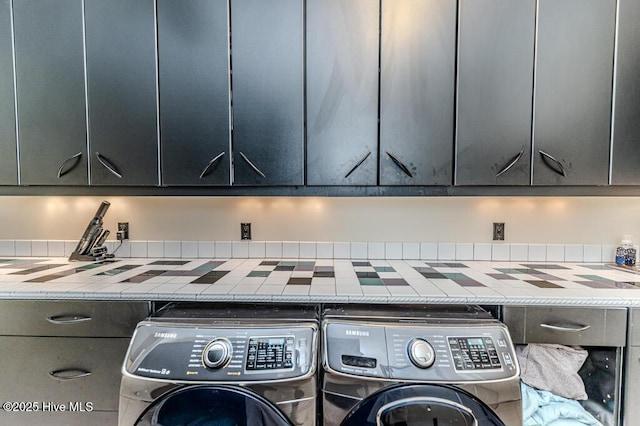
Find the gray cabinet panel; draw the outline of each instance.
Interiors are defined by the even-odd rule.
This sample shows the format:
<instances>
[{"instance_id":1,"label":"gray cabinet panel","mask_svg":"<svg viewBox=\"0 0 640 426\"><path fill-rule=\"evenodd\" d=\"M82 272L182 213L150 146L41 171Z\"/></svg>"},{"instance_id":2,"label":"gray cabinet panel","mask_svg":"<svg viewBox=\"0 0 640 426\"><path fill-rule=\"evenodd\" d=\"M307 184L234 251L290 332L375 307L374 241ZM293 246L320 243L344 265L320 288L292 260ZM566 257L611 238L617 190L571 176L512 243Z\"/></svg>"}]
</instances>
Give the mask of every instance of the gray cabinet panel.
<instances>
[{"instance_id":1,"label":"gray cabinet panel","mask_svg":"<svg viewBox=\"0 0 640 426\"><path fill-rule=\"evenodd\" d=\"M14 86L12 34L11 29L11 15L10 0L0 0L0 184L4 185L17 184L16 132L15 125L15 99Z\"/></svg>"},{"instance_id":2,"label":"gray cabinet panel","mask_svg":"<svg viewBox=\"0 0 640 426\"><path fill-rule=\"evenodd\" d=\"M148 302L108 302L86 301L64 301L2 300L0 304L0 335L62 336L87 337L131 337L137 323L148 316L150 310Z\"/></svg>"},{"instance_id":3,"label":"gray cabinet panel","mask_svg":"<svg viewBox=\"0 0 640 426\"><path fill-rule=\"evenodd\" d=\"M158 31L162 173L163 183L168 185L229 184L231 159L230 146L229 41L228 1L224 0L158 0Z\"/></svg>"},{"instance_id":4,"label":"gray cabinet panel","mask_svg":"<svg viewBox=\"0 0 640 426\"><path fill-rule=\"evenodd\" d=\"M457 121L456 146L456 185L530 185L531 130L533 87L535 20L535 0L491 0L487 1L461 0L460 7Z\"/></svg>"},{"instance_id":5,"label":"gray cabinet panel","mask_svg":"<svg viewBox=\"0 0 640 426\"><path fill-rule=\"evenodd\" d=\"M82 0L58 0L52 1L30 0L15 0L14 5L18 121L20 152L21 184L86 184L88 180L86 148L86 119Z\"/></svg>"},{"instance_id":6,"label":"gray cabinet panel","mask_svg":"<svg viewBox=\"0 0 640 426\"><path fill-rule=\"evenodd\" d=\"M456 26L456 2L452 0L384 0L382 4L380 98L380 185L446 185L452 183L455 54Z\"/></svg>"},{"instance_id":7,"label":"gray cabinet panel","mask_svg":"<svg viewBox=\"0 0 640 426\"><path fill-rule=\"evenodd\" d=\"M157 136L155 10L153 0L130 1L126 0L85 0L89 125L89 132L91 163L91 184L128 185L149 185L158 184L158 140Z\"/></svg>"},{"instance_id":8,"label":"gray cabinet panel","mask_svg":"<svg viewBox=\"0 0 640 426\"><path fill-rule=\"evenodd\" d=\"M617 56L617 65L615 87L615 93L612 168L612 184L640 184L640 119L640 24L640 2L633 0L619 0Z\"/></svg>"},{"instance_id":9,"label":"gray cabinet panel","mask_svg":"<svg viewBox=\"0 0 640 426\"><path fill-rule=\"evenodd\" d=\"M69 402L92 402L94 411L117 411L121 376L120 370L130 339L44 337L0 336L0 356L3 361L3 385L0 389L0 397L2 401L35 402L53 402L69 406ZM92 374L68 380L54 378L49 372L58 372L59 376L68 376L86 371ZM91 421L91 412L79 413L71 413L80 416L85 415L85 424L98 424ZM51 419L55 421L55 416L51 413ZM27 416L32 413L22 413ZM54 424L66 424L62 422Z\"/></svg>"},{"instance_id":10,"label":"gray cabinet panel","mask_svg":"<svg viewBox=\"0 0 640 426\"><path fill-rule=\"evenodd\" d=\"M231 0L233 124L234 184L259 185L303 185L304 120L303 47L303 0Z\"/></svg>"},{"instance_id":11,"label":"gray cabinet panel","mask_svg":"<svg viewBox=\"0 0 640 426\"><path fill-rule=\"evenodd\" d=\"M379 2L375 0L316 0L307 3L306 18L307 70L307 184L312 185L376 185L378 168L378 77L379 55Z\"/></svg>"},{"instance_id":12,"label":"gray cabinet panel","mask_svg":"<svg viewBox=\"0 0 640 426\"><path fill-rule=\"evenodd\" d=\"M552 185L603 185L608 183L608 176L613 55L616 5L614 0L540 0L539 5L537 56L534 111L534 154L533 183ZM562 168L566 176L562 175Z\"/></svg>"}]
</instances>

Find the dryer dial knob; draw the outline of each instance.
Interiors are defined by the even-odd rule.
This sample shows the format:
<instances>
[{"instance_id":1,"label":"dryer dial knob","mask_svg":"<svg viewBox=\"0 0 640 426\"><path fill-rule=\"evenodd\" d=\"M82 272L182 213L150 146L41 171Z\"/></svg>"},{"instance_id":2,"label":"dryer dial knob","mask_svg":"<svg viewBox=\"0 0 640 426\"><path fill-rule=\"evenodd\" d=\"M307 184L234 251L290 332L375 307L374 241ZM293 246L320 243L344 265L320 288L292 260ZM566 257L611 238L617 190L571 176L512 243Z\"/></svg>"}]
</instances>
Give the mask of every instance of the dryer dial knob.
<instances>
[{"instance_id":1,"label":"dryer dial knob","mask_svg":"<svg viewBox=\"0 0 640 426\"><path fill-rule=\"evenodd\" d=\"M425 340L421 338L414 338L409 342L408 349L408 355L410 360L416 367L424 369L431 367L435 360L435 352L432 346Z\"/></svg>"},{"instance_id":2,"label":"dryer dial knob","mask_svg":"<svg viewBox=\"0 0 640 426\"><path fill-rule=\"evenodd\" d=\"M208 343L203 352L202 358L204 366L210 369L218 369L227 365L232 357L232 344L226 339L219 338L221 339L215 339Z\"/></svg>"}]
</instances>

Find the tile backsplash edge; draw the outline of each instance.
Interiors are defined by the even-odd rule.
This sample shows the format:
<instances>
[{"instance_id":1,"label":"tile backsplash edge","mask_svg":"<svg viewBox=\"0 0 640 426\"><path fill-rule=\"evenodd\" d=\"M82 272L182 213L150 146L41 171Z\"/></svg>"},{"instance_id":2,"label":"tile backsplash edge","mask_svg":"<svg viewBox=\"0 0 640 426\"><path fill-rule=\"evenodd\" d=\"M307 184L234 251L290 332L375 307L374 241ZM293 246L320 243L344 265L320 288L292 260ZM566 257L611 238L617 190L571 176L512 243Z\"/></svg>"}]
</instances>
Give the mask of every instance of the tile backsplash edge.
<instances>
[{"instance_id":1,"label":"tile backsplash edge","mask_svg":"<svg viewBox=\"0 0 640 426\"><path fill-rule=\"evenodd\" d=\"M128 258L287 258L312 259L316 258L409 260L452 260L501 261L606 262L614 260L615 245L582 244L462 243L343 242L276 241L126 241L121 245L115 241L108 241L107 246L110 253L115 253L117 257ZM19 240L0 240L0 256L33 257L68 257L77 245L77 241Z\"/></svg>"}]
</instances>

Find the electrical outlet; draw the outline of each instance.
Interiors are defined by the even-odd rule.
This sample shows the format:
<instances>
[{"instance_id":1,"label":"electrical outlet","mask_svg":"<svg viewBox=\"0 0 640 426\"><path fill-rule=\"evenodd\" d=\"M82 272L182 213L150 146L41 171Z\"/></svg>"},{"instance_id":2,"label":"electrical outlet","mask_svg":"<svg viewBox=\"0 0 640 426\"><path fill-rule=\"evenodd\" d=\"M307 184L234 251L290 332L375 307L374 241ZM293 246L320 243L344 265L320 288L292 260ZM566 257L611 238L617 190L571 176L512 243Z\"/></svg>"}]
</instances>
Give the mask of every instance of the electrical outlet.
<instances>
[{"instance_id":1,"label":"electrical outlet","mask_svg":"<svg viewBox=\"0 0 640 426\"><path fill-rule=\"evenodd\" d=\"M496 241L503 241L505 238L505 223L493 223L493 240Z\"/></svg>"},{"instance_id":2,"label":"electrical outlet","mask_svg":"<svg viewBox=\"0 0 640 426\"><path fill-rule=\"evenodd\" d=\"M241 239L244 240L251 240L251 223L241 223Z\"/></svg>"},{"instance_id":3,"label":"electrical outlet","mask_svg":"<svg viewBox=\"0 0 640 426\"><path fill-rule=\"evenodd\" d=\"M116 236L118 241L122 241L130 239L129 238L129 223L127 222L119 222L118 224L118 228Z\"/></svg>"}]
</instances>

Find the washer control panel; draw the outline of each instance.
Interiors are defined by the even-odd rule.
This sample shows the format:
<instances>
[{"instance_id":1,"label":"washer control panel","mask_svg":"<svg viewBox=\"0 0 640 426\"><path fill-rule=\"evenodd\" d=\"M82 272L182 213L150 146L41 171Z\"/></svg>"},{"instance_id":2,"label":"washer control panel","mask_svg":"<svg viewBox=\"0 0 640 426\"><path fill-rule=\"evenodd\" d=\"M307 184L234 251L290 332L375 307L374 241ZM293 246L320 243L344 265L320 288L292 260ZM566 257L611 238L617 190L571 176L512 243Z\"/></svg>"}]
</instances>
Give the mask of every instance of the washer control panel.
<instances>
[{"instance_id":1,"label":"washer control panel","mask_svg":"<svg viewBox=\"0 0 640 426\"><path fill-rule=\"evenodd\" d=\"M287 336L263 337L250 337L248 345L247 358L245 367L247 371L256 371L268 369L289 369L293 368L293 362L295 339L291 334Z\"/></svg>"},{"instance_id":2,"label":"washer control panel","mask_svg":"<svg viewBox=\"0 0 640 426\"><path fill-rule=\"evenodd\" d=\"M317 325L312 323L291 327L265 327L241 328L229 327L223 328L196 326L188 327L170 326L149 322L138 324L125 359L125 369L129 374L145 377L179 381L236 382L251 382L292 379L304 377L313 373L315 369L315 360L314 353L317 347L318 331Z\"/></svg>"},{"instance_id":3,"label":"washer control panel","mask_svg":"<svg viewBox=\"0 0 640 426\"><path fill-rule=\"evenodd\" d=\"M519 372L514 349L506 326L498 321L487 321L462 325L441 323L435 324L369 323L363 324L348 320L331 319L323 322L324 340L324 367L330 371L346 374L393 380L420 381L459 383L505 380L517 376Z\"/></svg>"}]
</instances>

